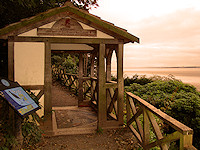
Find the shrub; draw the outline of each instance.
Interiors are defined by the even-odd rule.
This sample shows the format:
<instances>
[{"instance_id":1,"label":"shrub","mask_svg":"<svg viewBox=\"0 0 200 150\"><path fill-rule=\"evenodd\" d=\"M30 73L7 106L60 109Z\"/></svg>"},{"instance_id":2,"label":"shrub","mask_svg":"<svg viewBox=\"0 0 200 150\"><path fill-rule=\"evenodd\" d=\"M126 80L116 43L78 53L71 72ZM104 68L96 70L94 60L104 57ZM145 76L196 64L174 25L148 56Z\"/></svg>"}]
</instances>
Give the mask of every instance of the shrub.
<instances>
[{"instance_id":1,"label":"shrub","mask_svg":"<svg viewBox=\"0 0 200 150\"><path fill-rule=\"evenodd\" d=\"M140 76L136 74L131 77L128 77L128 76L124 78L124 86L129 86L134 83L140 84L141 85L145 85L145 84L153 82L154 79L152 78L147 78L145 75L141 76ZM117 77L116 77L112 75L111 78L112 81L117 81Z\"/></svg>"}]
</instances>

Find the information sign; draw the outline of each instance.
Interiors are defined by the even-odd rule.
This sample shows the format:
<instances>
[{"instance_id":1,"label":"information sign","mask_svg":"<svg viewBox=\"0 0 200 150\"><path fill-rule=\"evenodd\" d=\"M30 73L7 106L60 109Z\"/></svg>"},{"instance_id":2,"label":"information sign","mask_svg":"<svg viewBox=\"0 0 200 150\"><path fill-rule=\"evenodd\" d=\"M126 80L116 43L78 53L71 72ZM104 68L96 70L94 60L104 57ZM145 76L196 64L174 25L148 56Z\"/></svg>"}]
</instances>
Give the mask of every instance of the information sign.
<instances>
[{"instance_id":1,"label":"information sign","mask_svg":"<svg viewBox=\"0 0 200 150\"><path fill-rule=\"evenodd\" d=\"M1 94L15 110L22 116L24 116L30 114L30 113L35 111L39 109L40 108L30 96L17 82L13 82L6 79L1 79L0 77L0 86Z\"/></svg>"}]
</instances>

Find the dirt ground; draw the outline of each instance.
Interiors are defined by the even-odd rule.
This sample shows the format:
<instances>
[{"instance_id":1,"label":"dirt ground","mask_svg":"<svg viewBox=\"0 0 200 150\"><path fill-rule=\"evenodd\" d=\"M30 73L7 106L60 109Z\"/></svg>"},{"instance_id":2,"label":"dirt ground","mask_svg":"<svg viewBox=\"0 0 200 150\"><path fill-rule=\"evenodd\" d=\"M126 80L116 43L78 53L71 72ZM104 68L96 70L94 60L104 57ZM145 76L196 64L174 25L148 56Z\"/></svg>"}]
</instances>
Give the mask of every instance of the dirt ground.
<instances>
[{"instance_id":1,"label":"dirt ground","mask_svg":"<svg viewBox=\"0 0 200 150\"><path fill-rule=\"evenodd\" d=\"M124 129L120 129L116 130L109 130L100 132L95 134L81 135L70 135L62 136L48 137L44 138L44 143L39 146L38 149L45 150L104 150L102 149L109 150L124 150L139 149L139 146L136 140L131 132Z\"/></svg>"},{"instance_id":2,"label":"dirt ground","mask_svg":"<svg viewBox=\"0 0 200 150\"><path fill-rule=\"evenodd\" d=\"M97 132L93 134L81 135L68 135L62 136L44 137L44 139L42 143L38 147L38 149L45 150L104 150L102 149L111 150L124 150L138 149L139 147L137 141L133 135L130 131L130 130L125 129L121 129L113 130L115 129L106 130L98 131ZM52 94L53 105L54 107L71 106L77 106L77 101L78 103L77 97L70 93L67 88L64 87L58 82L53 81ZM61 111L56 114L59 115L65 115L60 113L64 112L65 111ZM62 123L59 123L61 126L62 127ZM62 121L61 118L60 121Z\"/></svg>"}]
</instances>

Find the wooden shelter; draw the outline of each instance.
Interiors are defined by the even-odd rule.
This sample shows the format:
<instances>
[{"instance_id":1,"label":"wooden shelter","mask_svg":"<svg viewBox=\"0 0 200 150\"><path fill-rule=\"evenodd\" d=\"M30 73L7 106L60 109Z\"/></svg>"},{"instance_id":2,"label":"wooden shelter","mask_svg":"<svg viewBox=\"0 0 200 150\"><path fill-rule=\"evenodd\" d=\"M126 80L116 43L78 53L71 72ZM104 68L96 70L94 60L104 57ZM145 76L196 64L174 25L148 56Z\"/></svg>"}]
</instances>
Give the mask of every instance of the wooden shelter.
<instances>
[{"instance_id":1,"label":"wooden shelter","mask_svg":"<svg viewBox=\"0 0 200 150\"><path fill-rule=\"evenodd\" d=\"M8 77L10 80L17 81L26 88L36 91L41 102L44 106L44 114L45 122L44 126L46 131L52 131L52 120L51 113L52 109L51 94L52 77L51 60L51 50L67 50L75 53L79 53L79 74L78 78L79 84L79 88L78 92L79 96L79 105L84 105L83 96L83 84L85 80L91 80L91 99L90 103L97 106L98 116L98 128L111 128L123 125L123 105L124 101L123 68L123 45L130 42L139 42L139 39L125 30L105 21L100 18L89 13L88 11L79 9L74 6L68 1L63 7L55 8L27 19L24 19L19 22L9 25L4 28L0 29L0 39L8 39ZM83 54L90 53L91 65L91 71L88 79L83 76L84 65L83 64ZM117 82L111 82L111 58L114 51L116 52L117 62ZM97 59L97 78L94 77L94 60Z\"/></svg>"}]
</instances>

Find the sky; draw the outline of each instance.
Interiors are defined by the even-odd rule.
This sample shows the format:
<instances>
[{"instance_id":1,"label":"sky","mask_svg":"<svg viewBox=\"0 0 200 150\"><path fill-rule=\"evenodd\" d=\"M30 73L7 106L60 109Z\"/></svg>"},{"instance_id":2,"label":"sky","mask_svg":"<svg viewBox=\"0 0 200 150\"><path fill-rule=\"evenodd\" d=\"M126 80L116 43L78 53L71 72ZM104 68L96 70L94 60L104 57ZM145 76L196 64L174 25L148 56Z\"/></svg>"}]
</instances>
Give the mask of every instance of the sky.
<instances>
[{"instance_id":1,"label":"sky","mask_svg":"<svg viewBox=\"0 0 200 150\"><path fill-rule=\"evenodd\" d=\"M130 33L140 38L140 44L134 43L135 44L129 43L124 45L124 68L141 67L163 67L200 66L200 0L136 0L98 0L99 6L98 8L94 8L89 12L100 17L104 20L108 21L116 25L125 29Z\"/></svg>"}]
</instances>

